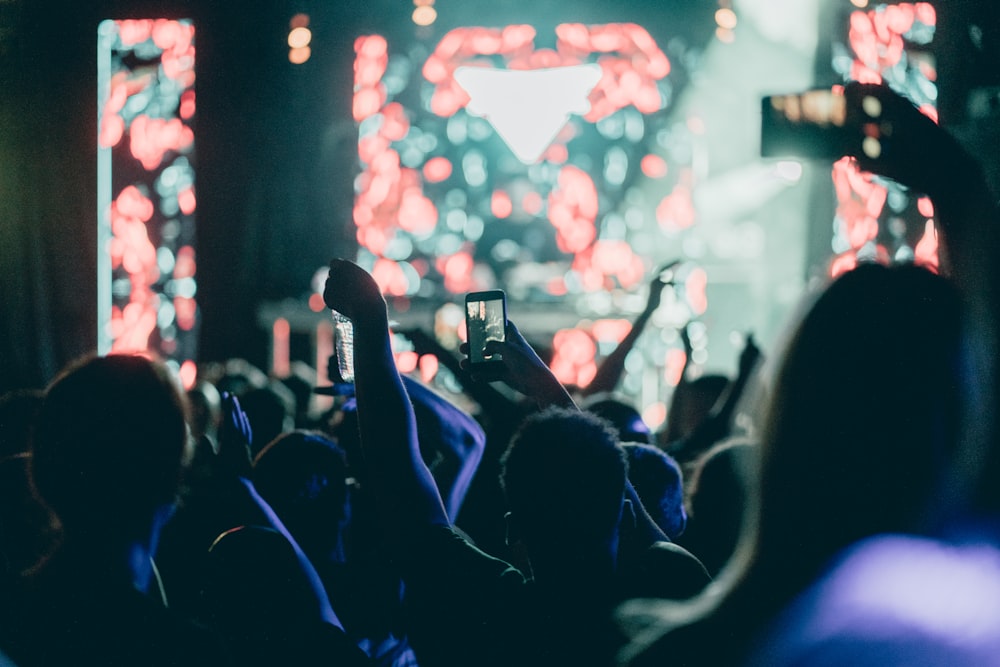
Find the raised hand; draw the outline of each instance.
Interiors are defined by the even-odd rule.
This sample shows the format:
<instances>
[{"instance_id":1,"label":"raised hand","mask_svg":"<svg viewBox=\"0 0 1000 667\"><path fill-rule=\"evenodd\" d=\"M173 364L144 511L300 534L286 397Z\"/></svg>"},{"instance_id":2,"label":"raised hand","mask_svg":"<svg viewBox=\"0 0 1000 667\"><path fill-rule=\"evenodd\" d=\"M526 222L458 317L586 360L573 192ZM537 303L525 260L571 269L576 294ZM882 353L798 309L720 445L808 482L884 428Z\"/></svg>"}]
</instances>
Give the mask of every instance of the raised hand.
<instances>
[{"instance_id":1,"label":"raised hand","mask_svg":"<svg viewBox=\"0 0 1000 667\"><path fill-rule=\"evenodd\" d=\"M670 262L661 266L656 270L650 283L646 306L644 312L650 314L658 308L661 302L663 288L674 283L673 274L672 270L682 261L678 259Z\"/></svg>"},{"instance_id":2,"label":"raised hand","mask_svg":"<svg viewBox=\"0 0 1000 667\"><path fill-rule=\"evenodd\" d=\"M333 259L330 264L330 268L323 295L326 306L353 320L378 312L385 316L386 304L378 285L370 274L355 263L340 259Z\"/></svg>"},{"instance_id":3,"label":"raised hand","mask_svg":"<svg viewBox=\"0 0 1000 667\"><path fill-rule=\"evenodd\" d=\"M738 363L738 373L740 377L748 376L757 364L763 355L760 349L757 345L752 333L747 333L745 340L744 348L740 355Z\"/></svg>"},{"instance_id":4,"label":"raised hand","mask_svg":"<svg viewBox=\"0 0 1000 667\"><path fill-rule=\"evenodd\" d=\"M249 477L251 470L250 448L252 441L252 429L248 418L235 395L225 392L222 396L222 406L223 416L218 433L219 442L218 453L219 460L228 471L242 477Z\"/></svg>"},{"instance_id":5,"label":"raised hand","mask_svg":"<svg viewBox=\"0 0 1000 667\"><path fill-rule=\"evenodd\" d=\"M905 98L883 84L866 84L851 82L844 87L849 118L855 118L862 128L866 139L859 140L852 155L861 169L886 176L926 194L935 195L943 187L954 183L956 169L962 171L972 160L952 136Z\"/></svg>"},{"instance_id":6,"label":"raised hand","mask_svg":"<svg viewBox=\"0 0 1000 667\"><path fill-rule=\"evenodd\" d=\"M501 354L504 369L500 379L514 389L544 405L574 406L571 398L549 369L522 335L514 323L508 320L505 333L505 341L487 341L485 348L487 354ZM461 352L467 355L469 348L467 342L460 347ZM470 370L468 359L462 361L463 369Z\"/></svg>"}]
</instances>

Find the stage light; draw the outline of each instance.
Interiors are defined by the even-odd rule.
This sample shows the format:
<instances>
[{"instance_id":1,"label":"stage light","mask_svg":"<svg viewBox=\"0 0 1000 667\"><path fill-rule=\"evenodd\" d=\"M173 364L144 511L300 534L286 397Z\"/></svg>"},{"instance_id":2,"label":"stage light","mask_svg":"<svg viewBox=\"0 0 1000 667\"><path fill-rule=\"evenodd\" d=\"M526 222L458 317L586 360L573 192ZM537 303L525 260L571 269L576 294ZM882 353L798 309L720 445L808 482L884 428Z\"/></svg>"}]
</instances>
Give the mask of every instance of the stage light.
<instances>
[{"instance_id":1,"label":"stage light","mask_svg":"<svg viewBox=\"0 0 1000 667\"><path fill-rule=\"evenodd\" d=\"M737 16L733 10L729 8L721 8L715 12L715 19L718 26L725 30L734 30L738 22Z\"/></svg>"},{"instance_id":2,"label":"stage light","mask_svg":"<svg viewBox=\"0 0 1000 667\"><path fill-rule=\"evenodd\" d=\"M311 56L311 45L312 33L309 27L310 17L306 14L300 13L293 16L289 23L290 30L287 37L287 43L289 47L288 59L293 64L302 64L309 60Z\"/></svg>"},{"instance_id":3,"label":"stage light","mask_svg":"<svg viewBox=\"0 0 1000 667\"><path fill-rule=\"evenodd\" d=\"M437 13L435 9L429 5L422 5L415 8L412 14L412 20L416 25L424 27L432 24L436 21Z\"/></svg>"},{"instance_id":4,"label":"stage light","mask_svg":"<svg viewBox=\"0 0 1000 667\"><path fill-rule=\"evenodd\" d=\"M291 30L288 35L287 42L290 48L294 49L304 47L310 43L312 35L311 31L306 27L296 27Z\"/></svg>"},{"instance_id":5,"label":"stage light","mask_svg":"<svg viewBox=\"0 0 1000 667\"><path fill-rule=\"evenodd\" d=\"M161 19L103 21L98 28L98 97L99 113L97 197L98 203L98 353L134 353L162 357L172 369L180 372L186 387L193 383L197 338L198 311L194 239L196 202L192 161L194 134L188 123L194 118L194 28L190 21Z\"/></svg>"},{"instance_id":6,"label":"stage light","mask_svg":"<svg viewBox=\"0 0 1000 667\"><path fill-rule=\"evenodd\" d=\"M309 46L291 49L289 52L289 61L293 64L302 64L309 60L311 56L311 50Z\"/></svg>"},{"instance_id":7,"label":"stage light","mask_svg":"<svg viewBox=\"0 0 1000 667\"><path fill-rule=\"evenodd\" d=\"M476 67L458 67L454 73L455 79L470 97L466 108L469 113L486 119L519 159L526 164L536 163L569 120L571 114L584 115L591 109L588 96L601 78L602 72L600 65L589 64L536 70L504 70Z\"/></svg>"}]
</instances>

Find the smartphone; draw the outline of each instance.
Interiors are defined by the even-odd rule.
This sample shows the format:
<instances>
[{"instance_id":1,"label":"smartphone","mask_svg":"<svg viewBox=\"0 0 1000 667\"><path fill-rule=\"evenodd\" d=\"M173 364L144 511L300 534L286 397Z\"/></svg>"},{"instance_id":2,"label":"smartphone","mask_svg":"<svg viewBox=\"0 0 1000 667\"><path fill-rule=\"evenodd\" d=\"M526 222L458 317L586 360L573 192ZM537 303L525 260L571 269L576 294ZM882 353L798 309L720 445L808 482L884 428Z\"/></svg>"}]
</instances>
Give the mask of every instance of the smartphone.
<instances>
[{"instance_id":1,"label":"smartphone","mask_svg":"<svg viewBox=\"0 0 1000 667\"><path fill-rule=\"evenodd\" d=\"M481 376L497 376L503 367L501 354L488 354L485 349L486 343L492 340L504 342L507 318L506 305L506 296L503 290L497 289L466 294L465 304L467 335L468 335L470 371Z\"/></svg>"},{"instance_id":2,"label":"smartphone","mask_svg":"<svg viewBox=\"0 0 1000 667\"><path fill-rule=\"evenodd\" d=\"M764 96L761 102L761 142L760 153L762 157L789 157L818 158L835 160L845 155L856 153L863 139L863 131L848 110L842 87L836 86L831 88L815 89L793 94Z\"/></svg>"}]
</instances>

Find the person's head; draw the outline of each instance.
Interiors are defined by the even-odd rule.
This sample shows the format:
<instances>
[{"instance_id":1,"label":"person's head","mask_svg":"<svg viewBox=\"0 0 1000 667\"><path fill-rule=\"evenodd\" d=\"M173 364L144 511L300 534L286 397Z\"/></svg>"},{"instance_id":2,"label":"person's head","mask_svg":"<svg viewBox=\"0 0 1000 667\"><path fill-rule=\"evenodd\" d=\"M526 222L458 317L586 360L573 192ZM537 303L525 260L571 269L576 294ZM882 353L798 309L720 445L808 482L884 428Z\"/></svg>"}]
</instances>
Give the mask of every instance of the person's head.
<instances>
[{"instance_id":1,"label":"person's head","mask_svg":"<svg viewBox=\"0 0 1000 667\"><path fill-rule=\"evenodd\" d=\"M626 442L621 444L627 456L628 468L628 477L647 512L663 532L673 541L684 532L688 520L684 504L684 485L680 467L674 459L658 448L652 445Z\"/></svg>"},{"instance_id":2,"label":"person's head","mask_svg":"<svg viewBox=\"0 0 1000 667\"><path fill-rule=\"evenodd\" d=\"M144 538L175 501L178 485L189 453L185 395L176 380L164 365L138 356L112 355L78 360L62 372L49 387L40 410L33 441L31 475L36 491L62 521L67 535L79 532L93 532L130 539Z\"/></svg>"},{"instance_id":3,"label":"person's head","mask_svg":"<svg viewBox=\"0 0 1000 667\"><path fill-rule=\"evenodd\" d=\"M617 430L620 443L635 443L652 444L652 434L638 410L629 402L621 398L605 394L601 394L583 402L580 407L606 420Z\"/></svg>"},{"instance_id":4,"label":"person's head","mask_svg":"<svg viewBox=\"0 0 1000 667\"><path fill-rule=\"evenodd\" d=\"M715 576L732 557L741 538L748 501L756 488L749 485L754 477L755 447L750 440L732 438L715 445L698 459L694 465L688 492L688 504L690 511L690 530L685 535L685 544L703 563L711 575Z\"/></svg>"},{"instance_id":5,"label":"person's head","mask_svg":"<svg viewBox=\"0 0 1000 667\"><path fill-rule=\"evenodd\" d=\"M550 408L527 418L514 436L502 460L501 482L514 523L528 550L529 557L546 550L576 549L585 550L614 546L622 510L627 468L624 454L617 442L617 436L608 423L592 414L556 408Z\"/></svg>"},{"instance_id":6,"label":"person's head","mask_svg":"<svg viewBox=\"0 0 1000 667\"><path fill-rule=\"evenodd\" d=\"M919 267L866 264L841 276L822 293L794 332L777 376L762 446L760 503L756 555L767 560L793 547L802 576L807 576L837 550L858 539L880 532L913 530L919 526L944 475L958 438L960 307L956 289L944 279Z\"/></svg>"},{"instance_id":7,"label":"person's head","mask_svg":"<svg viewBox=\"0 0 1000 667\"><path fill-rule=\"evenodd\" d=\"M723 375L708 374L678 385L673 392L667 413L666 429L659 435L660 445L669 449L669 445L691 434L707 416L729 384L729 378ZM692 452L691 455L695 457L702 452Z\"/></svg>"},{"instance_id":8,"label":"person's head","mask_svg":"<svg viewBox=\"0 0 1000 667\"><path fill-rule=\"evenodd\" d=\"M318 432L296 430L279 436L258 453L253 462L253 483L260 495L272 508L310 557L328 557L340 540L340 531L336 529L348 516L346 459L343 450L334 442Z\"/></svg>"},{"instance_id":9,"label":"person's head","mask_svg":"<svg viewBox=\"0 0 1000 667\"><path fill-rule=\"evenodd\" d=\"M222 403L221 396L217 388L210 382L203 380L196 383L192 388L187 391L187 398L189 403L191 432L193 440L197 441L205 434L214 441L217 437L217 433L222 417Z\"/></svg>"},{"instance_id":10,"label":"person's head","mask_svg":"<svg viewBox=\"0 0 1000 667\"><path fill-rule=\"evenodd\" d=\"M29 450L30 435L36 417L44 396L44 392L40 390L23 389L9 392L0 396L0 459L25 453Z\"/></svg>"},{"instance_id":11,"label":"person's head","mask_svg":"<svg viewBox=\"0 0 1000 667\"><path fill-rule=\"evenodd\" d=\"M256 454L282 433L290 431L294 428L295 398L291 390L276 382L271 382L263 387L251 389L239 396L240 404L249 419L253 434L253 440L251 444L252 453Z\"/></svg>"}]
</instances>

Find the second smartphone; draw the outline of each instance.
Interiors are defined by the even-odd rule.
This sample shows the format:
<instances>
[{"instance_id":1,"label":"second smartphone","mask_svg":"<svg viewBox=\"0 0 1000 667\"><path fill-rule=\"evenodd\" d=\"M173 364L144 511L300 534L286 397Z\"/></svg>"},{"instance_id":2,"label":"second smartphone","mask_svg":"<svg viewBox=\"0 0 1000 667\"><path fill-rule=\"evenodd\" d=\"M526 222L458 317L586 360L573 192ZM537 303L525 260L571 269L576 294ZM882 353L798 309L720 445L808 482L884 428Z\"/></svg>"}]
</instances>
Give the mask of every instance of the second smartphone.
<instances>
[{"instance_id":1,"label":"second smartphone","mask_svg":"<svg viewBox=\"0 0 1000 667\"><path fill-rule=\"evenodd\" d=\"M466 324L468 337L470 372L481 375L492 376L498 375L503 368L502 358L500 354L487 354L485 347L489 340L504 342L507 317L505 291L497 289L466 294L465 302Z\"/></svg>"}]
</instances>

